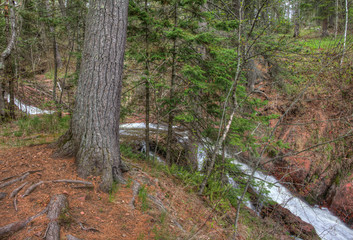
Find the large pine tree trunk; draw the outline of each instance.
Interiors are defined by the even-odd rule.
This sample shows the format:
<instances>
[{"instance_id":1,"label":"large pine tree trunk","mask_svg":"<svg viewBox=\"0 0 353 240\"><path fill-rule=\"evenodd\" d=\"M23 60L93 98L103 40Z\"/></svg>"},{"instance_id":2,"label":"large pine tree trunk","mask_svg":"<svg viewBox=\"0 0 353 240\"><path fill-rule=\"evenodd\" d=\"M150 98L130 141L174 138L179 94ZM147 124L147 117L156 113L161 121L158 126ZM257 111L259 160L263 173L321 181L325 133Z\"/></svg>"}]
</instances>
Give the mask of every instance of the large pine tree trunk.
<instances>
[{"instance_id":1,"label":"large pine tree trunk","mask_svg":"<svg viewBox=\"0 0 353 240\"><path fill-rule=\"evenodd\" d=\"M59 155L75 155L78 168L78 172L81 177L86 177L90 175L100 175L102 181L100 186L102 190L106 191L110 189L114 180L118 180L121 175L120 167L121 163L119 145L119 132L120 102L122 83L122 76L126 37L127 18L128 6L128 0L91 0L87 16L84 47L81 70L77 91L75 110L73 116L70 130L59 141Z\"/></svg>"}]
</instances>

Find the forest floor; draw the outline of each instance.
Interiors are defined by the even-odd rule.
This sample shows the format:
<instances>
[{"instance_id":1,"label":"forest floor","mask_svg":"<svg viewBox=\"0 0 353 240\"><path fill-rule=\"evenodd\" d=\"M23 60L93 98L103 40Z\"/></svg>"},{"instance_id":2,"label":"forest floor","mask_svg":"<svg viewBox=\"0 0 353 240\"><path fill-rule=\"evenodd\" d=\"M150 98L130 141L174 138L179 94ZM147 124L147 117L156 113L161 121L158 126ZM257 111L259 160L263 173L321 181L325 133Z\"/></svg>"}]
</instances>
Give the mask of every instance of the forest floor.
<instances>
[{"instance_id":1,"label":"forest floor","mask_svg":"<svg viewBox=\"0 0 353 240\"><path fill-rule=\"evenodd\" d=\"M69 234L82 239L178 239L183 239L195 235L196 239L225 239L231 230L218 225L216 220L217 214L194 193L189 193L185 191L183 186L179 184L176 179L162 172L156 172L145 162L127 161L131 168L129 172L125 174L126 184L114 186L111 193L103 193L98 190L99 179L95 178L85 179L93 184L93 188L88 188L81 184L71 183L54 183L53 180L83 180L77 176L75 164L73 158L60 159L52 158L53 149L46 145L36 145L36 146L0 149L0 164L1 180L0 185L22 175L27 172L32 171L25 179L8 186L0 188L0 192L6 193L5 198L1 200L0 217L0 227L12 223L23 220L38 213L46 208L52 196L56 194L64 194L68 197L69 209L65 214L60 215L59 220L61 224L61 237ZM6 239L42 239L45 234L49 220L46 215L42 215L31 222L23 229L11 235ZM16 195L17 211L14 206L14 198L10 197L11 192L26 182L26 186ZM32 185L41 181L45 182L24 198L23 193ZM136 182L140 183L140 191L134 193ZM134 206L131 201L135 197L136 199Z\"/></svg>"}]
</instances>

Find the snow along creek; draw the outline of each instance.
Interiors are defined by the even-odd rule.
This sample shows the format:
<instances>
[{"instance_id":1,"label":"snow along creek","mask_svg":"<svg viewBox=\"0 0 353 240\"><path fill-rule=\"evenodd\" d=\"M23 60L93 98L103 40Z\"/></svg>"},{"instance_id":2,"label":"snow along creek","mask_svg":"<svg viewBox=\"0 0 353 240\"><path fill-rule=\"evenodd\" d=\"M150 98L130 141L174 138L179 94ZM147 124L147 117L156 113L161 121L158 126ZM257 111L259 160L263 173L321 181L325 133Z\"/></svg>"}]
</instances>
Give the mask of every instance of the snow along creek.
<instances>
[{"instance_id":1,"label":"snow along creek","mask_svg":"<svg viewBox=\"0 0 353 240\"><path fill-rule=\"evenodd\" d=\"M256 181L264 181L267 183L271 183L274 185L268 188L269 192L268 197L290 211L295 215L299 217L304 221L311 224L316 230L316 231L321 238L327 240L353 240L353 229L348 228L339 218L334 215L326 208L312 207L304 201L296 197L273 177L265 174L259 171L255 172ZM143 123L133 123L129 124L120 124L120 135L135 135L140 137L144 135L144 130L147 126ZM42 110L33 106L28 106L15 99L15 103L18 108L24 112L31 115L40 114L50 114L54 111ZM199 144L197 156L198 156L199 170L201 169L206 157L206 153L205 148ZM232 156L227 153L227 158L234 158L233 163L238 165L244 173L251 174L252 170L249 166L236 160L236 156ZM150 124L150 131L166 131L167 127L163 125L159 126L155 124ZM181 141L187 141L188 137L186 132L177 132L182 135ZM156 156L158 161L162 163L162 159ZM247 207L251 207L250 203L246 203ZM6 100L10 100L9 95ZM258 192L260 189L255 188ZM144 146L146 149L146 144Z\"/></svg>"}]
</instances>

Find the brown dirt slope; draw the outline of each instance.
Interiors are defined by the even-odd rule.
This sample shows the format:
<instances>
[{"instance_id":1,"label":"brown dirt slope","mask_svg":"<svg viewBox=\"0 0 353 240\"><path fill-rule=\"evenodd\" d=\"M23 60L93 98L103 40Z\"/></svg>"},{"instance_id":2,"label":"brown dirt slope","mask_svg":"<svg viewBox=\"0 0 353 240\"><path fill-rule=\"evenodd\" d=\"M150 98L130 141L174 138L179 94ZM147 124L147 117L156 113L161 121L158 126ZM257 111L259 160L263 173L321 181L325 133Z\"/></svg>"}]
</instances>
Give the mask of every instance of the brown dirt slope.
<instances>
[{"instance_id":1,"label":"brown dirt slope","mask_svg":"<svg viewBox=\"0 0 353 240\"><path fill-rule=\"evenodd\" d=\"M73 158L65 159L52 159L51 155L53 150L46 145L39 145L30 147L24 147L0 150L0 185L11 180L7 177L19 176L28 171L41 170L31 174L23 180L8 186L0 188L0 192L4 192L8 195L1 200L0 217L0 227L32 216L43 210L48 204L52 196L56 194L66 194L69 202L69 212L61 215L58 219L61 223L61 236L72 235L82 239L174 239L186 237L196 233L196 239L225 239L227 234L225 230L213 222L213 216L212 209L205 206L201 199L194 194L189 194L171 178L162 173L156 179L147 172L151 170L146 163L131 163L132 169L125 176L127 184L117 186L115 192L110 194L99 192L96 187L99 179L93 178L87 180L93 183L94 188L74 188L83 185L77 184L47 182L39 186L28 196L23 198L22 196L29 186L40 181L48 181L62 179L84 180L77 176ZM45 234L48 221L46 215L42 215L26 226L26 228L12 235L6 239L41 239ZM147 195L147 202L141 197L136 196L135 210L130 203L133 196L133 181L139 182ZM17 197L18 212L15 210L10 193L25 182L29 182L19 193ZM87 228L93 228L99 231L83 230L80 224Z\"/></svg>"}]
</instances>

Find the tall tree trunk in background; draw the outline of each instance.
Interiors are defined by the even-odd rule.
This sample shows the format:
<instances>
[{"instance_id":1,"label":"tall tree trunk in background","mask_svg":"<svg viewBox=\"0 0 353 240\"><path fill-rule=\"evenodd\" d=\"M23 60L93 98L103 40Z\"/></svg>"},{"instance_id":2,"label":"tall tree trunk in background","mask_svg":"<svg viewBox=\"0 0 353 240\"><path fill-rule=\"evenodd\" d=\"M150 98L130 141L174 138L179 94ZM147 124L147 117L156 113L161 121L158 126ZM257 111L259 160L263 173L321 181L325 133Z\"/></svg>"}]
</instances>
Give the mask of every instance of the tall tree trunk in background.
<instances>
[{"instance_id":1,"label":"tall tree trunk in background","mask_svg":"<svg viewBox=\"0 0 353 240\"><path fill-rule=\"evenodd\" d=\"M328 17L325 17L322 21L322 30L321 37L327 37L329 35L328 32Z\"/></svg>"},{"instance_id":2,"label":"tall tree trunk in background","mask_svg":"<svg viewBox=\"0 0 353 240\"><path fill-rule=\"evenodd\" d=\"M343 49L342 56L340 64L341 66L343 62L346 49L347 34L348 26L348 0L345 0L345 27L344 38Z\"/></svg>"},{"instance_id":3,"label":"tall tree trunk in background","mask_svg":"<svg viewBox=\"0 0 353 240\"><path fill-rule=\"evenodd\" d=\"M338 30L338 26L339 14L339 10L338 12L339 8L339 0L336 0L335 13L335 39L337 38Z\"/></svg>"},{"instance_id":4,"label":"tall tree trunk in background","mask_svg":"<svg viewBox=\"0 0 353 240\"><path fill-rule=\"evenodd\" d=\"M150 120L150 86L149 79L150 75L149 56L149 35L148 22L146 18L145 23L145 48L146 46L145 53L145 58L146 56L145 65L145 115L145 121L146 127L145 132L146 152L146 159L149 159L150 151L150 147L149 134L150 130L149 126ZM145 10L147 17L148 15L148 0L145 0Z\"/></svg>"},{"instance_id":5,"label":"tall tree trunk in background","mask_svg":"<svg viewBox=\"0 0 353 240\"><path fill-rule=\"evenodd\" d=\"M121 171L121 162L119 144L119 130L120 108L123 66L125 48L127 24L128 0L90 0L89 10L86 20L86 27L84 47L81 70L77 89L76 104L69 131L59 139L56 155L61 156L75 155L79 176L85 178L91 175L97 175L101 176L101 181L100 188L106 192L110 189L114 180L122 180Z\"/></svg>"},{"instance_id":6,"label":"tall tree trunk in background","mask_svg":"<svg viewBox=\"0 0 353 240\"><path fill-rule=\"evenodd\" d=\"M174 92L174 88L176 77L176 56L177 58L176 49L176 45L177 37L175 36L173 40L172 59L172 72L170 85L169 108L168 128L167 143L167 153L166 158L167 164L171 165L172 164L171 155L171 150L173 135L173 127L174 117L175 105ZM177 3L175 3L174 8L174 30L177 26Z\"/></svg>"},{"instance_id":7,"label":"tall tree trunk in background","mask_svg":"<svg viewBox=\"0 0 353 240\"><path fill-rule=\"evenodd\" d=\"M8 44L4 51L1 53L0 58L0 121L3 121L5 118L5 99L4 101L5 93L5 76L4 74L5 62L10 56L13 49L15 45L17 35L16 24L16 20L14 2L15 1L11 0L7 3L9 3L9 22L11 31L11 35L8 41Z\"/></svg>"},{"instance_id":8,"label":"tall tree trunk in background","mask_svg":"<svg viewBox=\"0 0 353 240\"><path fill-rule=\"evenodd\" d=\"M58 68L61 68L62 64L61 57L59 51L57 42L56 37L55 27L54 27L52 22L51 22L49 24L49 30L52 38L52 42L54 61L54 70L53 89L53 93L52 97L54 102L56 102L56 92L57 80L57 76ZM52 2L52 7L49 5L51 5L50 0L46 0L45 2L47 13L47 17L52 21L53 21L54 18L55 2L54 0Z\"/></svg>"},{"instance_id":9,"label":"tall tree trunk in background","mask_svg":"<svg viewBox=\"0 0 353 240\"><path fill-rule=\"evenodd\" d=\"M294 21L294 32L293 37L295 38L299 37L300 31L300 0L297 0L295 3Z\"/></svg>"},{"instance_id":10,"label":"tall tree trunk in background","mask_svg":"<svg viewBox=\"0 0 353 240\"><path fill-rule=\"evenodd\" d=\"M10 98L8 109L9 109L9 115L10 119L15 119L15 84L14 67L12 63L12 57L9 57L7 63L6 62L7 69L6 73L8 85L8 89Z\"/></svg>"}]
</instances>

